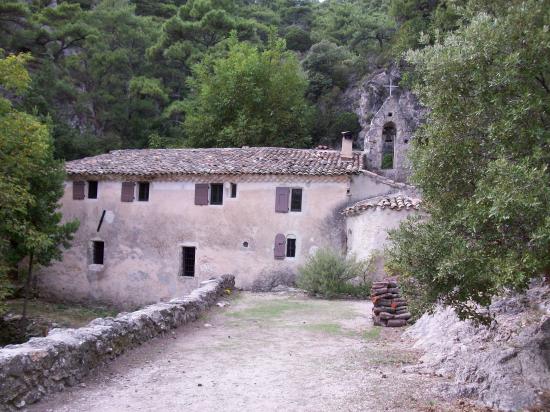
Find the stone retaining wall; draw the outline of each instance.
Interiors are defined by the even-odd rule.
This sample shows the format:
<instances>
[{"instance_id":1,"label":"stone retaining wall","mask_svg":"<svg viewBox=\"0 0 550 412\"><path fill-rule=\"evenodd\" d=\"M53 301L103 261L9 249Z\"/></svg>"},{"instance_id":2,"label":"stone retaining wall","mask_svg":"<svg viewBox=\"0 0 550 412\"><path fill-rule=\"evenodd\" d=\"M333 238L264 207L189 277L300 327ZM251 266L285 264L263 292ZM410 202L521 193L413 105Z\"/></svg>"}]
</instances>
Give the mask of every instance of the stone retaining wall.
<instances>
[{"instance_id":1,"label":"stone retaining wall","mask_svg":"<svg viewBox=\"0 0 550 412\"><path fill-rule=\"evenodd\" d=\"M203 282L200 287L187 296L169 301L150 305L134 312L120 314L114 318L97 318L84 327L76 329L54 329L44 338L34 338L23 344L6 346L0 350L0 410L13 410L35 402L48 393L61 390L66 386L72 386L81 381L92 369L149 340L179 326L194 320L204 311L214 304L225 289L233 289L235 281L234 276L224 274L222 277Z\"/></svg>"}]
</instances>

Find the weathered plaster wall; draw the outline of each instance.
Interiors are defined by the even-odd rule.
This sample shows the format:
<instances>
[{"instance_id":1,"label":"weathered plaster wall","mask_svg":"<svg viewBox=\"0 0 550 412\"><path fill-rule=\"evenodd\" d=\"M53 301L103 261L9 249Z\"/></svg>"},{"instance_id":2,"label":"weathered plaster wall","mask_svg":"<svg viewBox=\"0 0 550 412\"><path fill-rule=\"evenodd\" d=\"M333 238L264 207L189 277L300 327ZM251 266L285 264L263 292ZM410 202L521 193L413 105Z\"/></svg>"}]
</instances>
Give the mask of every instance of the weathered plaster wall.
<instances>
[{"instance_id":1,"label":"weathered plaster wall","mask_svg":"<svg viewBox=\"0 0 550 412\"><path fill-rule=\"evenodd\" d=\"M413 213L419 213L411 210L394 211L388 208L374 208L365 211L360 214L348 216L346 219L346 225L348 244L348 254L353 254L360 260L368 260L371 256L376 255L375 270L373 274L373 280L380 280L384 278L382 257L377 253L383 251L385 245L388 237L388 231L398 227L401 221Z\"/></svg>"},{"instance_id":2,"label":"weathered plaster wall","mask_svg":"<svg viewBox=\"0 0 550 412\"><path fill-rule=\"evenodd\" d=\"M151 182L149 202L120 202L121 181L105 180L99 182L98 199L72 200L72 182L67 182L65 195L62 199L62 212L65 219L79 218L81 224L70 249L64 253L63 261L42 270L39 278L42 293L64 299L104 301L124 308L168 299L190 291L202 281L217 273L234 273L238 287L248 287L258 275L280 270L295 271L316 248L326 246L342 248L346 245L344 222L338 213L360 189L358 185L350 185L349 176L317 177L277 176L221 176L207 178L201 177L180 181L155 180ZM194 206L195 182L213 183L238 183L237 198L229 198L229 187L225 189L223 205ZM278 186L301 187L303 191L302 212L275 213L275 190ZM296 236L297 242L296 258L275 260L273 256L274 238L277 233ZM196 276L191 278L180 276L181 246L196 246ZM104 266L90 265L92 240L103 240L105 244ZM393 190L389 186L375 182L376 192ZM107 211L101 230L96 230L103 210ZM243 242L248 242L248 247L243 247Z\"/></svg>"},{"instance_id":3,"label":"weathered plaster wall","mask_svg":"<svg viewBox=\"0 0 550 412\"><path fill-rule=\"evenodd\" d=\"M46 394L61 390L67 386L72 386L81 381L91 370L150 339L198 318L201 313L214 304L225 289L232 289L234 285L234 276L225 275L220 278L207 281L198 289L194 290L190 295L163 303L154 304L134 312L121 314L114 318L99 318L89 323L86 327L75 329L53 329L45 338L33 338L24 344L7 346L0 350L0 410L12 410L36 402Z\"/></svg>"}]
</instances>

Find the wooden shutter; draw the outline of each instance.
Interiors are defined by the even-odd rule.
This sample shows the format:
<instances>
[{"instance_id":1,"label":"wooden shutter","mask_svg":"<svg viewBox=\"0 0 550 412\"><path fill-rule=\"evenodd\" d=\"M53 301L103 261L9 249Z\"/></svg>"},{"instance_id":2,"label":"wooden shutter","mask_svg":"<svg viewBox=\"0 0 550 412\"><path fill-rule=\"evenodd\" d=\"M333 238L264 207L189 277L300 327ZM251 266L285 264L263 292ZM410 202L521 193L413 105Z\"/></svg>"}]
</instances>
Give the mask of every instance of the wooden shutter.
<instances>
[{"instance_id":1,"label":"wooden shutter","mask_svg":"<svg viewBox=\"0 0 550 412\"><path fill-rule=\"evenodd\" d=\"M134 200L134 194L135 182L122 182L121 195L121 201L124 202L133 202Z\"/></svg>"},{"instance_id":2,"label":"wooden shutter","mask_svg":"<svg viewBox=\"0 0 550 412\"><path fill-rule=\"evenodd\" d=\"M195 184L195 205L208 205L208 193L209 185L207 184L203 184L197 183L199 184Z\"/></svg>"},{"instance_id":3,"label":"wooden shutter","mask_svg":"<svg viewBox=\"0 0 550 412\"><path fill-rule=\"evenodd\" d=\"M284 234L277 234L275 238L274 249L274 258L277 259L283 259L285 258L286 250L286 238Z\"/></svg>"},{"instance_id":4,"label":"wooden shutter","mask_svg":"<svg viewBox=\"0 0 550 412\"><path fill-rule=\"evenodd\" d=\"M81 200L85 199L85 182L83 181L73 181L72 185L73 187L73 199L76 200Z\"/></svg>"},{"instance_id":5,"label":"wooden shutter","mask_svg":"<svg viewBox=\"0 0 550 412\"><path fill-rule=\"evenodd\" d=\"M287 213L289 209L289 198L290 188L286 187L277 187L276 190L276 198L275 211L279 213Z\"/></svg>"}]
</instances>

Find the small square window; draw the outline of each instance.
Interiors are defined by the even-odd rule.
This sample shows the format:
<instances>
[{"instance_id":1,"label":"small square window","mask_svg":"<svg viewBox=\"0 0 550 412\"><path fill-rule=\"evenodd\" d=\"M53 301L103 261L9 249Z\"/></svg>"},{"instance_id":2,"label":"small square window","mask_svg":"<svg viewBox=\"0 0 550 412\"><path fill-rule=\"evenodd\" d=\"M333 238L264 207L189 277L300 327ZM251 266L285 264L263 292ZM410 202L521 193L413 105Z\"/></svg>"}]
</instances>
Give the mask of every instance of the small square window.
<instances>
[{"instance_id":1,"label":"small square window","mask_svg":"<svg viewBox=\"0 0 550 412\"><path fill-rule=\"evenodd\" d=\"M92 248L92 263L95 264L100 264L100 265L104 264L104 242L102 241L93 241Z\"/></svg>"},{"instance_id":2,"label":"small square window","mask_svg":"<svg viewBox=\"0 0 550 412\"><path fill-rule=\"evenodd\" d=\"M88 181L88 198L91 199L97 199L98 191L98 181Z\"/></svg>"},{"instance_id":3,"label":"small square window","mask_svg":"<svg viewBox=\"0 0 550 412\"><path fill-rule=\"evenodd\" d=\"M150 183L148 182L139 182L138 187L138 201L148 201L149 199L149 195Z\"/></svg>"},{"instance_id":4,"label":"small square window","mask_svg":"<svg viewBox=\"0 0 550 412\"><path fill-rule=\"evenodd\" d=\"M237 184L235 183L231 183L231 192L230 197L232 198L236 198L237 196Z\"/></svg>"},{"instance_id":5,"label":"small square window","mask_svg":"<svg viewBox=\"0 0 550 412\"><path fill-rule=\"evenodd\" d=\"M290 210L294 212L300 212L302 209L302 189L297 188L293 188L292 190L291 188L291 197Z\"/></svg>"},{"instance_id":6,"label":"small square window","mask_svg":"<svg viewBox=\"0 0 550 412\"><path fill-rule=\"evenodd\" d=\"M195 255L196 247L182 247L182 270L181 272L182 276L191 277L195 277Z\"/></svg>"},{"instance_id":7,"label":"small square window","mask_svg":"<svg viewBox=\"0 0 550 412\"><path fill-rule=\"evenodd\" d=\"M287 238L286 245L286 257L295 257L296 253L296 239L294 238Z\"/></svg>"},{"instance_id":8,"label":"small square window","mask_svg":"<svg viewBox=\"0 0 550 412\"><path fill-rule=\"evenodd\" d=\"M210 204L213 205L222 205L223 203L223 184L221 183L212 183L214 184L210 184Z\"/></svg>"}]
</instances>

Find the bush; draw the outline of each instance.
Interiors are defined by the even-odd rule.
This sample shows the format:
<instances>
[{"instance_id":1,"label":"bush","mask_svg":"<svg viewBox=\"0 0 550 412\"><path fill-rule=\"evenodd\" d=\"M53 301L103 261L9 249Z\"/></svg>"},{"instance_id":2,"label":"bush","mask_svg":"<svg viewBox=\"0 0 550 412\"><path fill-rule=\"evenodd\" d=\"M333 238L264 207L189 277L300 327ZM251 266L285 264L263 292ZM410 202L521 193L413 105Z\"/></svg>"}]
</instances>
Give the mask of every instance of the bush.
<instances>
[{"instance_id":1,"label":"bush","mask_svg":"<svg viewBox=\"0 0 550 412\"><path fill-rule=\"evenodd\" d=\"M329 249L320 249L312 256L308 260L305 265L301 266L298 271L297 285L312 294L318 294L327 298L332 298L338 295L349 294L356 296L364 296L370 292L370 283L364 276L368 266L363 262L357 262L354 257L345 257L333 250ZM352 283L352 279L363 279L358 283Z\"/></svg>"}]
</instances>

